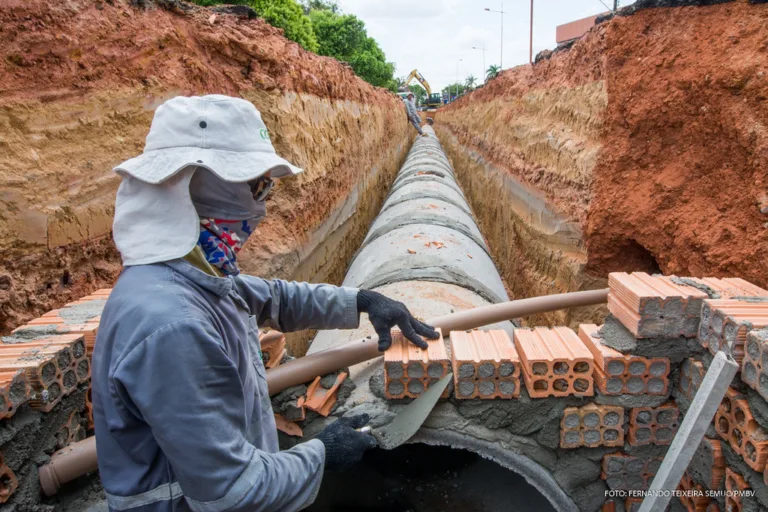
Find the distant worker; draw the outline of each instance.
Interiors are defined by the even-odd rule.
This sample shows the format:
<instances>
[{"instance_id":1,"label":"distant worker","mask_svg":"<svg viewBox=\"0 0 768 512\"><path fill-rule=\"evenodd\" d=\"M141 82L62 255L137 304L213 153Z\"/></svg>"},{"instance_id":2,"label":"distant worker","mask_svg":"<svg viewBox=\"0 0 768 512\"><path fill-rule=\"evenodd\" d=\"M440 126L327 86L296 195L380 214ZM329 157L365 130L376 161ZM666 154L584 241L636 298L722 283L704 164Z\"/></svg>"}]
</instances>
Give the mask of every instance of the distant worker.
<instances>
[{"instance_id":1,"label":"distant worker","mask_svg":"<svg viewBox=\"0 0 768 512\"><path fill-rule=\"evenodd\" d=\"M406 99L404 102L405 104L407 117L409 121L416 129L419 135L423 136L427 135L421 130L421 120L416 107L414 100L414 94L409 92Z\"/></svg>"},{"instance_id":2,"label":"distant worker","mask_svg":"<svg viewBox=\"0 0 768 512\"><path fill-rule=\"evenodd\" d=\"M99 470L110 510L143 512L200 511L212 512L249 511L289 512L304 509L315 500L325 471L347 470L377 443L371 435L356 430L369 421L366 414L338 419L311 440L281 452L261 352L258 327L271 327L286 332L308 329L356 329L360 312L366 312L379 337L379 350L386 350L392 342L390 330L396 324L409 340L425 350L428 346L421 336L438 338L436 330L414 318L403 304L372 291L327 285L268 280L239 273L237 255L248 238L264 243L253 233L266 214L266 199L276 179L303 172L276 154L258 110L246 100L217 95L200 97L175 97L157 108L142 154L115 167L122 177L116 198L113 234L125 266L103 311L93 359L93 402Z\"/></svg>"}]
</instances>

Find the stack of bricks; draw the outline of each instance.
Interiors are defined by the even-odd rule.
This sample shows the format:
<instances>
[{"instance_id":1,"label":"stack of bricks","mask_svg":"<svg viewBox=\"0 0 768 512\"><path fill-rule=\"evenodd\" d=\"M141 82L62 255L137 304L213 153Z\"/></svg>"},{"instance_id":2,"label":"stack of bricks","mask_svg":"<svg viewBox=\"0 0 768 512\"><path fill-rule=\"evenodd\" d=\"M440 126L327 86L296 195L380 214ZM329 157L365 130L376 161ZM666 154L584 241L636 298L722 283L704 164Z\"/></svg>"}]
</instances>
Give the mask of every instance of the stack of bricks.
<instances>
[{"instance_id":1,"label":"stack of bricks","mask_svg":"<svg viewBox=\"0 0 768 512\"><path fill-rule=\"evenodd\" d=\"M619 447L624 445L624 409L619 406L607 406L590 403L582 407L565 408L561 422L560 443L560 448L595 447L600 446Z\"/></svg>"},{"instance_id":2,"label":"stack of bricks","mask_svg":"<svg viewBox=\"0 0 768 512\"><path fill-rule=\"evenodd\" d=\"M673 277L663 276L653 276L640 272L630 274L620 272L609 274L609 288L608 307L610 312L638 338L675 337L697 337L702 302L709 297L706 293L691 286L677 283Z\"/></svg>"},{"instance_id":3,"label":"stack of bricks","mask_svg":"<svg viewBox=\"0 0 768 512\"><path fill-rule=\"evenodd\" d=\"M646 490L648 489L662 462L662 458L656 457L642 458L621 453L612 453L604 456L602 462L602 470L601 477L606 483L611 490L619 490L623 491L638 490Z\"/></svg>"},{"instance_id":4,"label":"stack of bricks","mask_svg":"<svg viewBox=\"0 0 768 512\"><path fill-rule=\"evenodd\" d=\"M768 433L755 419L745 398L732 388L729 388L718 409L715 418L715 428L717 432L730 446L736 453L740 455L751 468L758 472L764 472L768 459Z\"/></svg>"},{"instance_id":5,"label":"stack of bricks","mask_svg":"<svg viewBox=\"0 0 768 512\"><path fill-rule=\"evenodd\" d=\"M429 347L424 351L409 341L399 332L393 332L393 339L391 347L384 354L385 391L387 399L415 398L421 395L427 388L448 374L451 363L441 332L438 339L426 341ZM449 396L450 391L447 387L443 397Z\"/></svg>"},{"instance_id":6,"label":"stack of bricks","mask_svg":"<svg viewBox=\"0 0 768 512\"><path fill-rule=\"evenodd\" d=\"M452 364L455 394L458 399L480 398L484 399L499 398L517 398L520 393L520 361L514 345L508 334L504 330L482 331L451 332Z\"/></svg>"},{"instance_id":7,"label":"stack of bricks","mask_svg":"<svg viewBox=\"0 0 768 512\"><path fill-rule=\"evenodd\" d=\"M744 382L755 390L766 400L768 400L768 329L762 329L749 332L746 339L745 351L741 369L741 377Z\"/></svg>"},{"instance_id":8,"label":"stack of bricks","mask_svg":"<svg viewBox=\"0 0 768 512\"><path fill-rule=\"evenodd\" d=\"M647 407L631 408L628 438L629 444L633 446L640 446L652 444L659 445L670 445L679 426L679 410L674 403L669 402L656 408Z\"/></svg>"},{"instance_id":9,"label":"stack of bricks","mask_svg":"<svg viewBox=\"0 0 768 512\"><path fill-rule=\"evenodd\" d=\"M594 324L582 324L579 328L579 337L593 354L595 362L594 377L595 383L599 391L605 395L655 395L664 396L668 395L670 364L669 359L664 357L648 358L624 354L605 345L598 336L599 327Z\"/></svg>"},{"instance_id":10,"label":"stack of bricks","mask_svg":"<svg viewBox=\"0 0 768 512\"><path fill-rule=\"evenodd\" d=\"M768 301L753 302L749 299L740 300L732 299L725 299L721 300L706 300L701 311L701 321L698 338L700 343L713 354L722 351L732 356L737 363L742 364L744 357L746 339L748 334L754 329L760 329L768 327Z\"/></svg>"},{"instance_id":11,"label":"stack of bricks","mask_svg":"<svg viewBox=\"0 0 768 512\"><path fill-rule=\"evenodd\" d=\"M74 391L79 382L84 382L79 377L89 375L89 371L83 374L82 367L89 368L83 336L78 334L67 334L21 343L0 345L0 372L23 372L32 391L28 401L31 407L47 412L51 409L66 395Z\"/></svg>"},{"instance_id":12,"label":"stack of bricks","mask_svg":"<svg viewBox=\"0 0 768 512\"><path fill-rule=\"evenodd\" d=\"M707 489L716 490L721 489L725 478L726 460L722 449L722 445L720 440L704 437L698 450L695 452L691 467L695 466L700 473L700 478L702 483Z\"/></svg>"},{"instance_id":13,"label":"stack of bricks","mask_svg":"<svg viewBox=\"0 0 768 512\"><path fill-rule=\"evenodd\" d=\"M514 341L523 366L522 370L528 394L533 398L541 398L549 396L563 397L568 395L588 397L594 395L593 375L594 357L574 331L566 327L543 328L538 327L533 329L515 329L514 334Z\"/></svg>"}]
</instances>

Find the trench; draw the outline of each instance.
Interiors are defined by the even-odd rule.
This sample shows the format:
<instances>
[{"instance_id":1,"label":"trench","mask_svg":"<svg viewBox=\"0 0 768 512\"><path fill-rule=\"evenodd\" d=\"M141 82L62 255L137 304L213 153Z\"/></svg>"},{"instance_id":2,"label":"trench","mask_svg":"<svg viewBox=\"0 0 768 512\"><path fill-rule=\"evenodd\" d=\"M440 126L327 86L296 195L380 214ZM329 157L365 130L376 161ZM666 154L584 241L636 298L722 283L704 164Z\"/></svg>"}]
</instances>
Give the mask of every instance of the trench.
<instances>
[{"instance_id":1,"label":"trench","mask_svg":"<svg viewBox=\"0 0 768 512\"><path fill-rule=\"evenodd\" d=\"M517 499L522 504L514 510L579 510L577 504L555 478L558 471L557 430L547 429L558 419L566 400L531 400L523 390L519 401L451 400L438 404L419 432L406 444L390 453L370 453L350 476L354 492L339 493L343 475L326 481L313 510L351 510L356 502L359 510L497 510L491 504ZM376 290L407 305L416 318L429 318L509 300L507 290L451 163L431 127L426 127L427 137L417 137L393 183L379 213L350 264L341 285ZM345 401L345 414L368 413L374 424L386 424L403 403L385 399L382 359L352 366L349 377L356 387ZM357 330L319 332L310 345L308 355L375 333L364 315ZM413 462L419 453L432 453L426 460L448 460L460 465L454 472L440 473L440 462L420 476L409 473L408 464L399 463L404 458ZM459 499L463 486L472 481L506 482L496 486L497 492L465 496L471 503L465 507L445 507L445 503ZM320 430L329 420L321 418L304 424L305 438ZM483 329L501 329L512 335L513 323L502 322ZM382 496L381 500L370 500L370 496Z\"/></svg>"}]
</instances>

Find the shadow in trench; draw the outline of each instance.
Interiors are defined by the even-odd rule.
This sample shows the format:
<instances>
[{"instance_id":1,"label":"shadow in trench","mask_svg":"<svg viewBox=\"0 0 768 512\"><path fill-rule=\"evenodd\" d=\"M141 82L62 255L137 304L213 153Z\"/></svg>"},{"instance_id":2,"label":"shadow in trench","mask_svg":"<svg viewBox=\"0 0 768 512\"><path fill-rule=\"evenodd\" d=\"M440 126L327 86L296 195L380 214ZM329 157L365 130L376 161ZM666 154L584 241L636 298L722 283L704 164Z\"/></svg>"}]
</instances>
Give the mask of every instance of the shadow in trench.
<instances>
[{"instance_id":1,"label":"shadow in trench","mask_svg":"<svg viewBox=\"0 0 768 512\"><path fill-rule=\"evenodd\" d=\"M546 512L555 510L546 498L542 495L521 476L471 452L447 447L414 444L402 446L392 451L377 449L368 452L362 462L348 472L325 475L320 492L314 504L306 510L310 512L373 512L430 512L457 511L468 512L525 511Z\"/></svg>"}]
</instances>

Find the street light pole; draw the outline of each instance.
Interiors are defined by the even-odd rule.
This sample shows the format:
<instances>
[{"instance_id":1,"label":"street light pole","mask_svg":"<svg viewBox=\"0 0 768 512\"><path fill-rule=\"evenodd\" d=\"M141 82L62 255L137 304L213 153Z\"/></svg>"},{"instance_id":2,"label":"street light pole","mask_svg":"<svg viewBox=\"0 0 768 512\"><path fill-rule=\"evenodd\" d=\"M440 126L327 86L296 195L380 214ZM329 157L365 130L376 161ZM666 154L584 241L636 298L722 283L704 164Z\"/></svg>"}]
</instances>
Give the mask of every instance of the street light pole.
<instances>
[{"instance_id":1,"label":"street light pole","mask_svg":"<svg viewBox=\"0 0 768 512\"><path fill-rule=\"evenodd\" d=\"M484 44L482 48L474 47L475 46L471 47L476 50L482 50L483 54L483 71L482 76L485 77L486 76L486 72L485 63L486 65L485 57L485 53L486 49ZM485 82L485 78L484 77L484 82Z\"/></svg>"},{"instance_id":2,"label":"street light pole","mask_svg":"<svg viewBox=\"0 0 768 512\"><path fill-rule=\"evenodd\" d=\"M501 2L501 10L495 10L488 8L483 9L489 12L499 13L501 16L501 34L500 47L501 45L500 52L500 70L503 70L503 37L504 19L503 0Z\"/></svg>"},{"instance_id":3,"label":"street light pole","mask_svg":"<svg viewBox=\"0 0 768 512\"><path fill-rule=\"evenodd\" d=\"M531 0L530 15L530 33L529 56L529 63L533 64L533 54L532 50L533 38L533 18L534 0Z\"/></svg>"},{"instance_id":4,"label":"street light pole","mask_svg":"<svg viewBox=\"0 0 768 512\"><path fill-rule=\"evenodd\" d=\"M463 61L463 58L459 58L457 62L456 71L456 98L458 98L459 93L458 88L459 90L459 63Z\"/></svg>"}]
</instances>

